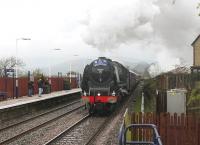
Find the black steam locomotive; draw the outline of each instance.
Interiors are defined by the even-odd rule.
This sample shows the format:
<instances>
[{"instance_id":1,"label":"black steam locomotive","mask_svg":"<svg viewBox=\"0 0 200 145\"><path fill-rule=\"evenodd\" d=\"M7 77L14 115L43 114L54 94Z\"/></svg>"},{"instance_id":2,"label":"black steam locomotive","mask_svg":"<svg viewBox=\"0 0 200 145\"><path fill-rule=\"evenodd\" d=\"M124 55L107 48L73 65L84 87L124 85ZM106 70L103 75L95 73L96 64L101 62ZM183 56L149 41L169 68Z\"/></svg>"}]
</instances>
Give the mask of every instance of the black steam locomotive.
<instances>
[{"instance_id":1,"label":"black steam locomotive","mask_svg":"<svg viewBox=\"0 0 200 145\"><path fill-rule=\"evenodd\" d=\"M93 113L97 110L99 110L112 111L115 106L119 102L125 97L132 93L135 87L138 82L138 76L135 72L130 71L121 64L117 62L107 58L103 57L99 57L98 59L94 60L91 64L86 66L84 70L82 84L81 83L82 93L82 98L85 103L89 106L89 113Z\"/></svg>"}]
</instances>

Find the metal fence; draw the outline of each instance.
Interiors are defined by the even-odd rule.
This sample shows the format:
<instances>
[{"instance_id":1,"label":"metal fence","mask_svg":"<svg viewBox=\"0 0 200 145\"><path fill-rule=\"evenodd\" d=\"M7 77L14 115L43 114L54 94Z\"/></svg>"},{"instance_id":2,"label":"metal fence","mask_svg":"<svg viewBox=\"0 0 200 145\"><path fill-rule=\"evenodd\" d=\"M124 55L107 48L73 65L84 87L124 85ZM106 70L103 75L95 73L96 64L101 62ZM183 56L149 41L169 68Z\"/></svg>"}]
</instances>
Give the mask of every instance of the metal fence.
<instances>
[{"instance_id":1,"label":"metal fence","mask_svg":"<svg viewBox=\"0 0 200 145\"><path fill-rule=\"evenodd\" d=\"M16 97L15 78L3 77L1 78L0 79L0 100L4 100L9 98L13 98ZM18 97L25 96L29 95L28 94L28 81L29 81L28 77L20 77L22 78L18 78L19 82L19 84ZM51 80L51 92L58 91L60 91L64 89L64 80L68 78L54 77L52 77ZM76 88L78 87L77 80L76 78L71 78L71 81L70 88ZM34 94L38 94L38 81L36 77L34 80L33 86L34 88Z\"/></svg>"}]
</instances>

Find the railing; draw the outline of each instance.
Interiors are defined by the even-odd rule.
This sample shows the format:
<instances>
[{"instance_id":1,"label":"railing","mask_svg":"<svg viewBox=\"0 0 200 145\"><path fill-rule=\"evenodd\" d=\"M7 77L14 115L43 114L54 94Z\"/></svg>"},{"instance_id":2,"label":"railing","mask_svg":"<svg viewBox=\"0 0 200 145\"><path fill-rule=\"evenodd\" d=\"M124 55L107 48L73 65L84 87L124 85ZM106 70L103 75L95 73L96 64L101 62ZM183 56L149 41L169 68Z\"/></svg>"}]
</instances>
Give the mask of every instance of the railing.
<instances>
[{"instance_id":1,"label":"railing","mask_svg":"<svg viewBox=\"0 0 200 145\"><path fill-rule=\"evenodd\" d=\"M141 120L140 124L136 123L137 124L132 124L132 122L130 114L128 114L128 110L127 108L124 114L124 118L123 123L121 126L119 136L119 144L121 145L134 144L132 145L138 144L136 145L141 144L158 145L162 145L162 143L156 127L154 124L144 124L142 123L146 120L141 119Z\"/></svg>"},{"instance_id":2,"label":"railing","mask_svg":"<svg viewBox=\"0 0 200 145\"><path fill-rule=\"evenodd\" d=\"M1 92L0 90L0 100L3 100L7 98L7 92Z\"/></svg>"},{"instance_id":3,"label":"railing","mask_svg":"<svg viewBox=\"0 0 200 145\"><path fill-rule=\"evenodd\" d=\"M127 126L123 132L121 134L120 145L124 145L128 144L132 145L136 145L140 144L145 145L145 144L150 145L162 145L162 143L159 135L155 125L153 124L132 124L128 126ZM128 141L126 137L128 129L129 130L131 130L135 132L136 133L135 135L137 136L137 132L134 131L142 131L144 133L149 133L148 135L152 134L151 135L151 137L149 136L148 138L144 136L143 137L142 139L138 140L134 140ZM151 140L149 139L150 137L151 139ZM123 130L122 128L121 131Z\"/></svg>"},{"instance_id":4,"label":"railing","mask_svg":"<svg viewBox=\"0 0 200 145\"><path fill-rule=\"evenodd\" d=\"M153 113L143 113L139 112L141 113L127 113L125 120L126 120L123 125L123 129L121 126L121 132L124 132L126 127L131 124L154 124L157 126L158 132L161 137L161 138L163 145L200 145L200 116L193 114L189 115L183 114L179 114L179 115L175 113L174 114L164 113L157 114ZM150 141L154 138L150 137L153 135L153 132L148 129L127 129L126 138L128 138L128 140L133 140L144 141L142 140ZM122 139L121 137L121 142L124 141L123 137ZM128 117L128 122L127 120Z\"/></svg>"}]
</instances>

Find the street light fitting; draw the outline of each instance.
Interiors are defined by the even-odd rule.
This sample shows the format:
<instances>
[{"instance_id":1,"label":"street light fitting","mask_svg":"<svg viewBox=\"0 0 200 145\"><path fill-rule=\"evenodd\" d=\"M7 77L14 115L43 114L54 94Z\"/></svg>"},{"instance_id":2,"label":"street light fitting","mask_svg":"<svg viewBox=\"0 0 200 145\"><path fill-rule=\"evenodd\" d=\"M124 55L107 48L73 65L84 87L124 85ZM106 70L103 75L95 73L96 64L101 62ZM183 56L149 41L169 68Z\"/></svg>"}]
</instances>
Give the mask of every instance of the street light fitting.
<instances>
[{"instance_id":1,"label":"street light fitting","mask_svg":"<svg viewBox=\"0 0 200 145\"><path fill-rule=\"evenodd\" d=\"M60 48L55 48L52 50L63 50Z\"/></svg>"},{"instance_id":2,"label":"street light fitting","mask_svg":"<svg viewBox=\"0 0 200 145\"><path fill-rule=\"evenodd\" d=\"M17 47L19 39L20 40L32 40L29 38L25 38L21 37L23 38L17 38L16 41L16 61L15 59L16 67L15 69L17 70L15 71L16 77L16 81L15 86L16 90L15 88L16 92L16 99L18 96L18 47Z\"/></svg>"},{"instance_id":3,"label":"street light fitting","mask_svg":"<svg viewBox=\"0 0 200 145\"><path fill-rule=\"evenodd\" d=\"M50 55L52 58L53 53L52 55L53 52L63 50L60 48L52 48L48 51L52 53ZM49 63L49 83L51 86L51 63Z\"/></svg>"},{"instance_id":4,"label":"street light fitting","mask_svg":"<svg viewBox=\"0 0 200 145\"><path fill-rule=\"evenodd\" d=\"M72 72L71 65L71 61L70 64L70 85L71 83L71 70ZM77 54L72 55L75 57L80 56Z\"/></svg>"},{"instance_id":5,"label":"street light fitting","mask_svg":"<svg viewBox=\"0 0 200 145\"><path fill-rule=\"evenodd\" d=\"M31 40L31 38L21 38L21 40Z\"/></svg>"},{"instance_id":6,"label":"street light fitting","mask_svg":"<svg viewBox=\"0 0 200 145\"><path fill-rule=\"evenodd\" d=\"M23 38L18 38L15 40L31 40L31 38L25 38L21 37Z\"/></svg>"}]
</instances>

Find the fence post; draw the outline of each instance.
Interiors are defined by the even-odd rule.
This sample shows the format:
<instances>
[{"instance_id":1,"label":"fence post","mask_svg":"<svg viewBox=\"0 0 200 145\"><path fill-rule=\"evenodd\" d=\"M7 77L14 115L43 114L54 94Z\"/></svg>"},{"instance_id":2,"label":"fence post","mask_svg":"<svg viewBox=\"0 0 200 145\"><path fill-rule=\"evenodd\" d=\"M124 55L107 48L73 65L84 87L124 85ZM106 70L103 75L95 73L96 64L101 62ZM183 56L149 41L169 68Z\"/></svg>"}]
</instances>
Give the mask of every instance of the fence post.
<instances>
[{"instance_id":1,"label":"fence post","mask_svg":"<svg viewBox=\"0 0 200 145\"><path fill-rule=\"evenodd\" d=\"M177 142L178 138L178 126L177 121L178 123L177 113L174 113L174 136L175 140L174 141L176 145L178 141Z\"/></svg>"},{"instance_id":2,"label":"fence post","mask_svg":"<svg viewBox=\"0 0 200 145\"><path fill-rule=\"evenodd\" d=\"M165 139L165 144L168 145L169 145L171 140L170 139L170 133L171 135L170 128L170 113L166 113L166 126L165 130L166 136L164 137Z\"/></svg>"},{"instance_id":3,"label":"fence post","mask_svg":"<svg viewBox=\"0 0 200 145\"><path fill-rule=\"evenodd\" d=\"M15 76L14 72L12 76L13 82L13 94L12 98L14 99L15 95L15 78L14 74Z\"/></svg>"},{"instance_id":4,"label":"fence post","mask_svg":"<svg viewBox=\"0 0 200 145\"><path fill-rule=\"evenodd\" d=\"M136 118L137 120L136 116L136 112L134 112L133 111L132 116L131 124L137 124L137 121ZM136 129L132 128L131 134L132 138L132 140L136 140L137 133Z\"/></svg>"},{"instance_id":5,"label":"fence post","mask_svg":"<svg viewBox=\"0 0 200 145\"><path fill-rule=\"evenodd\" d=\"M200 145L200 118L198 118L198 145Z\"/></svg>"},{"instance_id":6,"label":"fence post","mask_svg":"<svg viewBox=\"0 0 200 145\"><path fill-rule=\"evenodd\" d=\"M128 113L128 109L127 108L124 114L124 122L125 130L127 126L130 125L131 121L130 123L130 118ZM126 140L128 141L129 140L130 142L131 138L131 132L129 129L126 134Z\"/></svg>"},{"instance_id":7,"label":"fence post","mask_svg":"<svg viewBox=\"0 0 200 145\"><path fill-rule=\"evenodd\" d=\"M7 93L7 71L5 66L4 71L5 74L4 75L5 87L4 89L6 90L3 92ZM3 98L4 99L7 99L8 94L7 96L6 94ZM6 98L4 98L4 97L5 97Z\"/></svg>"}]
</instances>

